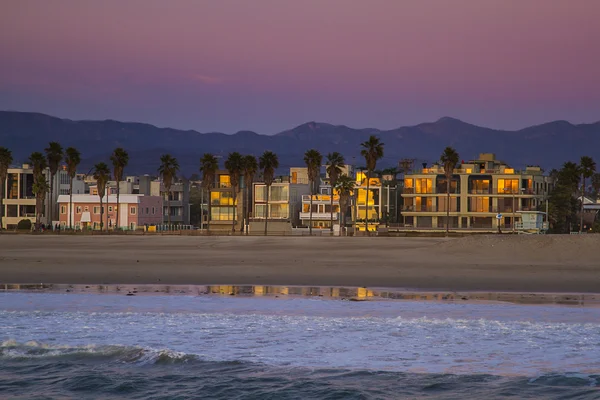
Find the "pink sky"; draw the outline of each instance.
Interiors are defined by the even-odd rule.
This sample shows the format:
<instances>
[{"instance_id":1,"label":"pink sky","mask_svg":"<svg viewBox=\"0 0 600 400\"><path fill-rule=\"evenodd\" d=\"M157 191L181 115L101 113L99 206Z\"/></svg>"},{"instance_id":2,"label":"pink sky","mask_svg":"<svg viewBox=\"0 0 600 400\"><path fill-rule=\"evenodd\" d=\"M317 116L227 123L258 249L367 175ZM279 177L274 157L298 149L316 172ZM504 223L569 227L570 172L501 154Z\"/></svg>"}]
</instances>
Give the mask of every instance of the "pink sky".
<instances>
[{"instance_id":1,"label":"pink sky","mask_svg":"<svg viewBox=\"0 0 600 400\"><path fill-rule=\"evenodd\" d=\"M359 127L390 128L433 120L446 115L481 125L499 128L516 128L563 118L575 123L600 121L600 1L594 0L243 0L154 0L52 1L3 0L0 12L0 109L44 112L67 118L135 120L165 126L231 133L244 128L270 134L312 120Z\"/></svg>"}]
</instances>

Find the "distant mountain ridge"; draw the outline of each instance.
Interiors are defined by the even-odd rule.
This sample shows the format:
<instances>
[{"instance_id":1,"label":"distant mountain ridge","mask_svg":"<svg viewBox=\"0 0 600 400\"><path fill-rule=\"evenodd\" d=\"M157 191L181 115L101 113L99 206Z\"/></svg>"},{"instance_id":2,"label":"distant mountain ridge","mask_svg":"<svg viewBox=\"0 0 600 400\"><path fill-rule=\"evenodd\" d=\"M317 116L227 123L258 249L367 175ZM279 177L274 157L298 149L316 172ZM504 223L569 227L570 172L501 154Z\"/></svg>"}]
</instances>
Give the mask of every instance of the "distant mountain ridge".
<instances>
[{"instance_id":1,"label":"distant mountain ridge","mask_svg":"<svg viewBox=\"0 0 600 400\"><path fill-rule=\"evenodd\" d=\"M168 151L179 159L183 175L188 176L198 171L199 159L203 153L210 152L225 158L229 152L236 151L259 156L264 150L271 150L279 155L282 170L291 166L303 166L303 153L313 147L325 154L336 150L345 156L348 163L359 166L365 163L360 154L360 144L373 134L379 136L385 144L385 156L379 164L382 168L397 165L401 158L412 158L419 162L434 163L446 146L454 146L464 160L475 158L481 152L491 152L518 169L528 165L539 165L547 169L558 167L567 160L578 161L583 154L600 159L600 122L574 125L566 121L555 121L514 131L500 130L476 126L451 117L444 117L432 122L386 130L372 128L356 129L345 126L316 122L309 122L271 136L249 131L241 131L231 135L216 132L202 133L192 130L180 130L169 128L159 128L150 124L109 120L101 121L75 121L32 112L0 111L0 145L12 150L16 162L24 162L32 151L42 151L49 141L59 141L64 147L73 146L82 151L83 161L80 170L86 170L99 161L106 161L114 148L123 147L130 152L130 164L126 172L131 174L156 173L160 155Z\"/></svg>"}]
</instances>

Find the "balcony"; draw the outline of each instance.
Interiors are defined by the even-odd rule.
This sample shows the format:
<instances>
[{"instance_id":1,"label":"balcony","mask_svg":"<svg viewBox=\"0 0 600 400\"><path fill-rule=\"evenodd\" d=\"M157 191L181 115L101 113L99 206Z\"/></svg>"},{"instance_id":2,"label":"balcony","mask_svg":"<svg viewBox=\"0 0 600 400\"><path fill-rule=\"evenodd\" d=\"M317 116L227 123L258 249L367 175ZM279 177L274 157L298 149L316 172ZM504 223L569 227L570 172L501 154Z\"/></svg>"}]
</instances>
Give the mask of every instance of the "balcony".
<instances>
[{"instance_id":1,"label":"balcony","mask_svg":"<svg viewBox=\"0 0 600 400\"><path fill-rule=\"evenodd\" d=\"M417 206L419 207L412 205L414 206L404 206L402 209L403 212L435 212L434 208L433 207L423 206Z\"/></svg>"},{"instance_id":2,"label":"balcony","mask_svg":"<svg viewBox=\"0 0 600 400\"><path fill-rule=\"evenodd\" d=\"M318 202L323 202L330 203L331 201L331 195L325 194L316 194L312 196L313 203ZM302 195L302 202L306 204L310 203L311 195ZM335 204L339 202L339 198L338 194L333 196L334 204Z\"/></svg>"},{"instance_id":3,"label":"balcony","mask_svg":"<svg viewBox=\"0 0 600 400\"><path fill-rule=\"evenodd\" d=\"M312 219L315 220L330 220L331 216L331 212L313 212L312 215ZM310 213L308 212L300 212L300 219L302 220L306 220L310 219ZM334 221L339 219L338 213L334 211L333 216Z\"/></svg>"}]
</instances>

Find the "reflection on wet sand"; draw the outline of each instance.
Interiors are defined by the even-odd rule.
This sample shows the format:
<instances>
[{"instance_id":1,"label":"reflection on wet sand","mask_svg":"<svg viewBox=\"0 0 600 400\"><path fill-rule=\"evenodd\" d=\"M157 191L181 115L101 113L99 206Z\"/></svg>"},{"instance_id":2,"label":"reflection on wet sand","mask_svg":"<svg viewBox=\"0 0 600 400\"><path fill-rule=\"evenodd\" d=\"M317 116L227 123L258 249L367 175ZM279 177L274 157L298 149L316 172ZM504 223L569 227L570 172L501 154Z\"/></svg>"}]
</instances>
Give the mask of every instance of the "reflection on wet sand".
<instances>
[{"instance_id":1,"label":"reflection on wet sand","mask_svg":"<svg viewBox=\"0 0 600 400\"><path fill-rule=\"evenodd\" d=\"M120 294L129 296L159 294L190 295L269 296L278 298L287 296L318 297L354 301L379 300L402 300L425 301L458 302L506 302L518 304L549 304L596 307L600 307L600 294L534 293L499 292L473 292L415 291L399 289L381 288L347 287L291 286L216 285L118 285L114 284L98 285L41 284L0 284L0 291L36 291L70 293Z\"/></svg>"}]
</instances>

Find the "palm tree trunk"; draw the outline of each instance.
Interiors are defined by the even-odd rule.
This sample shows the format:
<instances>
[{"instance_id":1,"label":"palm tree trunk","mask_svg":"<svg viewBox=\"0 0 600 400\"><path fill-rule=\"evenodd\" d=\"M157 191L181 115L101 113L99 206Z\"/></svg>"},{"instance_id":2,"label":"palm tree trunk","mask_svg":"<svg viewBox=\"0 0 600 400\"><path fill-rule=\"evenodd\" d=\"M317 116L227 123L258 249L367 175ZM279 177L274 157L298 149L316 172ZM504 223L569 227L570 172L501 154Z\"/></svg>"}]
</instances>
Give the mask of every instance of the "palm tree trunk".
<instances>
[{"instance_id":1,"label":"palm tree trunk","mask_svg":"<svg viewBox=\"0 0 600 400\"><path fill-rule=\"evenodd\" d=\"M103 203L102 196L100 196L100 216L101 214L100 221L100 230L102 233L103 223Z\"/></svg>"},{"instance_id":2,"label":"palm tree trunk","mask_svg":"<svg viewBox=\"0 0 600 400\"><path fill-rule=\"evenodd\" d=\"M334 194L333 189L333 185L331 188L330 208L330 230L332 237L333 235L333 198Z\"/></svg>"},{"instance_id":3,"label":"palm tree trunk","mask_svg":"<svg viewBox=\"0 0 600 400\"><path fill-rule=\"evenodd\" d=\"M54 178L53 174L50 174L50 190L49 209L49 221L53 228L53 196L54 182Z\"/></svg>"},{"instance_id":4,"label":"palm tree trunk","mask_svg":"<svg viewBox=\"0 0 600 400\"><path fill-rule=\"evenodd\" d=\"M585 189L585 175L582 175L582 186L581 195L580 214L580 222L579 233L581 234L583 230L583 217L584 209Z\"/></svg>"},{"instance_id":5,"label":"palm tree trunk","mask_svg":"<svg viewBox=\"0 0 600 400\"><path fill-rule=\"evenodd\" d=\"M448 235L449 231L449 223L450 203L450 180L448 177L447 182L447 204L446 208L447 208L446 228L446 235Z\"/></svg>"},{"instance_id":6,"label":"palm tree trunk","mask_svg":"<svg viewBox=\"0 0 600 400\"><path fill-rule=\"evenodd\" d=\"M264 235L267 236L268 228L268 221L269 201L269 191L270 187L268 186L266 186L266 199L265 216L265 222Z\"/></svg>"},{"instance_id":7,"label":"palm tree trunk","mask_svg":"<svg viewBox=\"0 0 600 400\"><path fill-rule=\"evenodd\" d=\"M237 188L233 187L233 192L232 196L233 198L233 210L232 233L235 233L235 231L236 219L235 221L237 205L236 200L237 197L236 193L236 189Z\"/></svg>"},{"instance_id":8,"label":"palm tree trunk","mask_svg":"<svg viewBox=\"0 0 600 400\"><path fill-rule=\"evenodd\" d=\"M72 230L73 228L72 220L74 215L72 201L72 189L73 185L72 178L70 180L70 185L69 194L70 198L69 203L69 215L68 213L69 221L69 229Z\"/></svg>"},{"instance_id":9,"label":"palm tree trunk","mask_svg":"<svg viewBox=\"0 0 600 400\"><path fill-rule=\"evenodd\" d=\"M366 194L365 215L365 221L366 233L369 237L370 236L368 220L369 220L369 198L370 178L369 179L370 174L368 170L367 172L367 187Z\"/></svg>"},{"instance_id":10,"label":"palm tree trunk","mask_svg":"<svg viewBox=\"0 0 600 400\"><path fill-rule=\"evenodd\" d=\"M170 208L170 196L171 192L170 191L170 186L169 189L167 191L167 205L168 223L168 229L170 230L171 221Z\"/></svg>"},{"instance_id":11,"label":"palm tree trunk","mask_svg":"<svg viewBox=\"0 0 600 400\"><path fill-rule=\"evenodd\" d=\"M249 226L249 220L250 210L252 205L251 198L251 192L250 187L248 184L247 191L247 197L246 216L246 228L245 232L247 236L250 233L248 232Z\"/></svg>"},{"instance_id":12,"label":"palm tree trunk","mask_svg":"<svg viewBox=\"0 0 600 400\"><path fill-rule=\"evenodd\" d=\"M116 230L119 230L120 228L120 206L119 208L120 202L120 181L117 180L117 199L116 208L117 206L116 215Z\"/></svg>"},{"instance_id":13,"label":"palm tree trunk","mask_svg":"<svg viewBox=\"0 0 600 400\"><path fill-rule=\"evenodd\" d=\"M309 216L309 235L312 236L312 215L313 197L313 191L314 193L313 187L314 185L312 181L311 183L310 197Z\"/></svg>"},{"instance_id":14,"label":"palm tree trunk","mask_svg":"<svg viewBox=\"0 0 600 400\"><path fill-rule=\"evenodd\" d=\"M4 197L4 193L5 181L1 181L3 182L0 182L0 231L2 231L3 229L4 205L4 200L3 202Z\"/></svg>"},{"instance_id":15,"label":"palm tree trunk","mask_svg":"<svg viewBox=\"0 0 600 400\"><path fill-rule=\"evenodd\" d=\"M211 191L209 187L208 189L208 208L207 227L207 234L210 234L210 223L212 216L212 210Z\"/></svg>"}]
</instances>

